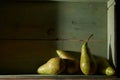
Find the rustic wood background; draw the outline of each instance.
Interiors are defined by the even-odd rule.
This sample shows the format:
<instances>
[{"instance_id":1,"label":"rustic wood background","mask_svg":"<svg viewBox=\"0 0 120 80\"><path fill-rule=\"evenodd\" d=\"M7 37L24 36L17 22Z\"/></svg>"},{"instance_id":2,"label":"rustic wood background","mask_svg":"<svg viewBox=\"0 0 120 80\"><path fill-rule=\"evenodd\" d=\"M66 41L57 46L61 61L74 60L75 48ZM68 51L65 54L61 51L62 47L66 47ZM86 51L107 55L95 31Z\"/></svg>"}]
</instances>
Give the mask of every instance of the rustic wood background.
<instances>
[{"instance_id":1,"label":"rustic wood background","mask_svg":"<svg viewBox=\"0 0 120 80\"><path fill-rule=\"evenodd\" d=\"M107 4L102 2L101 3L97 2L10 2L4 3L6 2L1 2L0 5L0 74L6 74L35 73L38 67L52 57L56 57L56 53L55 50L58 49L62 49L67 51L71 51L80 52L81 46L83 41L87 39L89 35L93 33L94 35L92 39L90 41L89 45L93 54L101 56L106 57L107 53Z\"/></svg>"}]
</instances>

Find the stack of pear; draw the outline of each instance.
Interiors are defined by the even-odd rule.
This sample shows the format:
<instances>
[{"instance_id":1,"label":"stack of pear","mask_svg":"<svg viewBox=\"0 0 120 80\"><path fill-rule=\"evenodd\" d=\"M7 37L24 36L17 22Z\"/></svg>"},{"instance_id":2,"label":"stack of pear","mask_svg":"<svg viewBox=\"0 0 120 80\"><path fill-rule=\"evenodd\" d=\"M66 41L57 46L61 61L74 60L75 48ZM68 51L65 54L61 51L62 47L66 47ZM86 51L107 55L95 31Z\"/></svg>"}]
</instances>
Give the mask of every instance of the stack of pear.
<instances>
[{"instance_id":1,"label":"stack of pear","mask_svg":"<svg viewBox=\"0 0 120 80\"><path fill-rule=\"evenodd\" d=\"M48 74L53 75L59 74L63 72L65 68L65 64L63 60L64 59L62 59L58 57L54 57L54 58L49 59L46 63L40 66L37 70L38 73L41 74L47 74L50 75Z\"/></svg>"},{"instance_id":2,"label":"stack of pear","mask_svg":"<svg viewBox=\"0 0 120 80\"><path fill-rule=\"evenodd\" d=\"M58 56L59 57L54 57L49 59L46 63L40 66L37 70L38 73L41 74L49 74L54 75L64 73L64 72L68 74L73 74L80 73L81 75L81 71L84 75L90 75L98 73L100 74L104 74L108 76L111 76L115 74L115 69L111 65L107 59L102 57L96 56L92 54L88 45L89 38L90 39L93 35L94 34L90 35L86 41L82 44L81 51L79 59L74 57L74 56L67 52L62 50L56 50L56 52Z\"/></svg>"},{"instance_id":3,"label":"stack of pear","mask_svg":"<svg viewBox=\"0 0 120 80\"><path fill-rule=\"evenodd\" d=\"M79 63L80 63L79 60L74 57L69 53L66 52L62 50L56 50L57 53L59 57L65 61L66 67L65 72L69 74L73 74L78 73L80 72Z\"/></svg>"},{"instance_id":4,"label":"stack of pear","mask_svg":"<svg viewBox=\"0 0 120 80\"><path fill-rule=\"evenodd\" d=\"M93 34L89 36L88 40L83 43L81 49L80 63L80 68L83 74L87 75L91 74L95 74L97 69L97 64L93 55L92 55L88 46L88 42L89 40L93 35Z\"/></svg>"}]
</instances>

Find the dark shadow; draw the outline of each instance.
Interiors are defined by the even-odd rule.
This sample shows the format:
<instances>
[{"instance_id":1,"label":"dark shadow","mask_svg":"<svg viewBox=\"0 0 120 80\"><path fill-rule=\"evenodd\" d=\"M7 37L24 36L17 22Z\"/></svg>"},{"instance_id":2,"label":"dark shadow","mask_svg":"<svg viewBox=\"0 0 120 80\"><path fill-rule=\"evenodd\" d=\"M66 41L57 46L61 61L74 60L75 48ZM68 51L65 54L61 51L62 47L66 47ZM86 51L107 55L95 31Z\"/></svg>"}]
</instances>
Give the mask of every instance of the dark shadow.
<instances>
[{"instance_id":1,"label":"dark shadow","mask_svg":"<svg viewBox=\"0 0 120 80\"><path fill-rule=\"evenodd\" d=\"M120 5L120 0L114 0L116 1L115 10L115 16L116 20L115 18L116 22L116 30L115 28L116 34L116 51L117 55L116 53L117 63L116 62L117 66L116 67L117 71L117 75L120 79L120 47L119 49L120 45L119 47L120 41L120 30L119 32L120 28L119 30L120 22L120 17L119 19L120 15L120 7L119 3Z\"/></svg>"},{"instance_id":2,"label":"dark shadow","mask_svg":"<svg viewBox=\"0 0 120 80\"><path fill-rule=\"evenodd\" d=\"M52 57L54 57L54 53L57 48L57 43L56 45L57 37L57 26L58 6L59 6L58 2L56 2L48 0L7 0L3 1L0 1L0 10L2 11L0 14L0 18L2 15L2 17L0 20L0 29L3 32L0 32L0 41L2 41L0 44L0 52L1 56L0 57L0 74L37 74L37 68L44 63L49 59ZM2 19L3 17L4 19L3 21Z\"/></svg>"},{"instance_id":3,"label":"dark shadow","mask_svg":"<svg viewBox=\"0 0 120 80\"><path fill-rule=\"evenodd\" d=\"M113 57L112 52L111 41L111 37L110 35L110 39L109 48L109 57L108 55L110 64L111 65L115 68L115 67L113 63ZM114 57L117 57L115 55L114 53Z\"/></svg>"},{"instance_id":4,"label":"dark shadow","mask_svg":"<svg viewBox=\"0 0 120 80\"><path fill-rule=\"evenodd\" d=\"M73 51L65 51L77 59L80 60L81 52Z\"/></svg>"}]
</instances>

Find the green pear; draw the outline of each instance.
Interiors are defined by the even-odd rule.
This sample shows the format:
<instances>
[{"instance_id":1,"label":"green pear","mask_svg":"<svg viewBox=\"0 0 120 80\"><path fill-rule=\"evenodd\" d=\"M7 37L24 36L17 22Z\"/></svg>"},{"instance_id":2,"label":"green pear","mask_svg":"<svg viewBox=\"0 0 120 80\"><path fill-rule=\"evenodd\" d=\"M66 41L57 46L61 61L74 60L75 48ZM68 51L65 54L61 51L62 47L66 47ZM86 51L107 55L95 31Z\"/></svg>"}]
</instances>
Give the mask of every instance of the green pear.
<instances>
[{"instance_id":1,"label":"green pear","mask_svg":"<svg viewBox=\"0 0 120 80\"><path fill-rule=\"evenodd\" d=\"M63 72L65 68L65 64L63 60L64 59L62 59L58 57L54 57L54 58L49 59L46 63L40 66L37 71L39 74L50 74L54 75L59 74Z\"/></svg>"},{"instance_id":2,"label":"green pear","mask_svg":"<svg viewBox=\"0 0 120 80\"><path fill-rule=\"evenodd\" d=\"M60 58L64 59L64 60L66 64L66 68L65 72L69 73L67 74L72 74L80 72L79 63L80 63L79 60L78 60L68 53L62 50L56 50L57 53Z\"/></svg>"},{"instance_id":3,"label":"green pear","mask_svg":"<svg viewBox=\"0 0 120 80\"><path fill-rule=\"evenodd\" d=\"M73 56L66 52L62 50L56 50L57 54L60 58L65 59L76 60Z\"/></svg>"},{"instance_id":4,"label":"green pear","mask_svg":"<svg viewBox=\"0 0 120 80\"><path fill-rule=\"evenodd\" d=\"M87 41L82 44L81 50L80 63L80 68L83 73L83 74L87 75L91 74L95 74L97 67L97 65L95 59L92 55L88 46L88 42L89 40L93 35L94 34L90 35Z\"/></svg>"},{"instance_id":5,"label":"green pear","mask_svg":"<svg viewBox=\"0 0 120 80\"><path fill-rule=\"evenodd\" d=\"M107 59L103 57L97 57L99 56L95 57L97 62L98 68L98 73L108 75L106 76L110 76L115 75L115 71L114 67L110 65L110 63Z\"/></svg>"}]
</instances>

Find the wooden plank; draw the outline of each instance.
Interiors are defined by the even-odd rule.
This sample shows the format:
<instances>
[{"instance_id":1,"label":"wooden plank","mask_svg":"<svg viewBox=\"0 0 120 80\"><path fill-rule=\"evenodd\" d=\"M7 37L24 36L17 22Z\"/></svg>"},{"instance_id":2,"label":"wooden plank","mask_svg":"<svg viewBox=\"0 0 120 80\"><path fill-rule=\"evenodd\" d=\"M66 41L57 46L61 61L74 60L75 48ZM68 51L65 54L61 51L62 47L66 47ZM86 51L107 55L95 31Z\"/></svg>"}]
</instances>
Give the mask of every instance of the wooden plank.
<instances>
[{"instance_id":1,"label":"wooden plank","mask_svg":"<svg viewBox=\"0 0 120 80\"><path fill-rule=\"evenodd\" d=\"M0 39L54 39L58 38L67 39L85 39L86 37L92 33L96 35L98 39L106 39L107 35L107 24L106 19L107 21L106 4L104 3L82 3L78 3L72 2L74 3L64 2L50 2L52 3L46 2L43 2L39 3L5 3L1 5L0 6Z\"/></svg>"},{"instance_id":2,"label":"wooden plank","mask_svg":"<svg viewBox=\"0 0 120 80\"><path fill-rule=\"evenodd\" d=\"M0 60L0 64L3 64L0 67L0 71L1 75L3 73L18 73L16 72L21 73L36 73L36 71L37 67L44 63L49 59L56 56L55 51L57 47L55 46L57 45L53 43L55 42L47 41L23 41L25 40L21 41L17 41L13 40L3 41L1 39L0 44L0 55L1 53Z\"/></svg>"},{"instance_id":3,"label":"wooden plank","mask_svg":"<svg viewBox=\"0 0 120 80\"><path fill-rule=\"evenodd\" d=\"M16 73L14 74L21 73L36 73L37 68L42 64L49 60L51 58L57 56L56 51L56 49L60 49L68 51L79 52L75 55L80 55L80 53L82 42L78 41L66 41L62 40L58 41L51 41L47 40L49 41L33 40L0 40L0 64L3 64L0 67L0 72L1 74L8 73ZM103 42L99 42L91 41L89 45L90 48L93 54L99 55L101 56L105 56L104 50L105 52L105 49L106 51L105 46L101 46L105 43ZM100 53L97 53L98 52Z\"/></svg>"},{"instance_id":4,"label":"wooden plank","mask_svg":"<svg viewBox=\"0 0 120 80\"><path fill-rule=\"evenodd\" d=\"M31 79L29 80L33 79L37 80L40 79L44 79L42 80L47 79L55 80L53 79L58 80L56 79L60 80L58 79L65 80L74 80L72 79L77 80L82 80L80 79L85 80L92 80L90 79L95 80L93 79L97 80L95 79L100 80L98 79L102 80L107 79L107 80L111 79L109 80L113 79L116 80L117 78L117 76L109 76L109 77L105 75L86 75L88 76L80 74L74 75L47 75L33 74L27 74L25 75L0 75L0 79L4 78L5 79L19 79L17 80L22 79L24 80L25 78L26 80Z\"/></svg>"},{"instance_id":5,"label":"wooden plank","mask_svg":"<svg viewBox=\"0 0 120 80\"><path fill-rule=\"evenodd\" d=\"M55 3L50 3L52 4L46 3L5 3L0 6L0 13L1 11L0 16L1 14L0 23L0 38L12 39L15 38L19 39L22 38L26 39L27 37L27 39L32 38L32 39L35 38L33 39L40 38L50 38L48 37L52 38L56 37L57 33L56 32L56 26L57 10L57 5L59 4Z\"/></svg>"}]
</instances>

